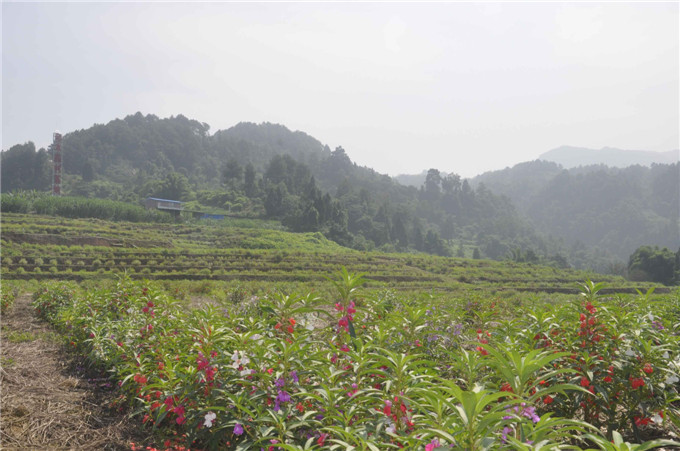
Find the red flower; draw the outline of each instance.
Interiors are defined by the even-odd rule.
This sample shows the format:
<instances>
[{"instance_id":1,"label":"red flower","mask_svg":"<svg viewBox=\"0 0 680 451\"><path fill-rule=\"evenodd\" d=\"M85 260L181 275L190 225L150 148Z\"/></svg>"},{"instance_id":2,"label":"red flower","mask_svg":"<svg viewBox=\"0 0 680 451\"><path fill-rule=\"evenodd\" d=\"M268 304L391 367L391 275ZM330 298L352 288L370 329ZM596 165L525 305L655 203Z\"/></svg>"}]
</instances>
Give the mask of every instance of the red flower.
<instances>
[{"instance_id":1,"label":"red flower","mask_svg":"<svg viewBox=\"0 0 680 451\"><path fill-rule=\"evenodd\" d=\"M611 376L607 375L603 380L605 380L603 381L608 383L613 381L612 380Z\"/></svg>"},{"instance_id":2,"label":"red flower","mask_svg":"<svg viewBox=\"0 0 680 451\"><path fill-rule=\"evenodd\" d=\"M507 383L502 384L500 388L500 391L503 391L513 393L514 391L510 384L506 382Z\"/></svg>"},{"instance_id":3,"label":"red flower","mask_svg":"<svg viewBox=\"0 0 680 451\"><path fill-rule=\"evenodd\" d=\"M632 388L635 389L642 387L646 386L645 385L644 379L641 377L639 378L631 378L629 379L631 383Z\"/></svg>"},{"instance_id":4,"label":"red flower","mask_svg":"<svg viewBox=\"0 0 680 451\"><path fill-rule=\"evenodd\" d=\"M590 385L590 381L587 378L583 377L582 376L580 383L581 386L584 387L588 387Z\"/></svg>"},{"instance_id":5,"label":"red flower","mask_svg":"<svg viewBox=\"0 0 680 451\"><path fill-rule=\"evenodd\" d=\"M652 365L648 363L644 365L643 370L646 374L652 374L653 372L654 371L652 366L650 366Z\"/></svg>"},{"instance_id":6,"label":"red flower","mask_svg":"<svg viewBox=\"0 0 680 451\"><path fill-rule=\"evenodd\" d=\"M383 413L388 416L391 416L392 414L391 412L392 402L388 400L385 401L385 406L383 410Z\"/></svg>"},{"instance_id":7,"label":"red flower","mask_svg":"<svg viewBox=\"0 0 680 451\"><path fill-rule=\"evenodd\" d=\"M651 419L642 417L634 416L634 421L637 426L647 425L650 423Z\"/></svg>"},{"instance_id":8,"label":"red flower","mask_svg":"<svg viewBox=\"0 0 680 451\"><path fill-rule=\"evenodd\" d=\"M329 434L325 433L322 433L319 438L318 437L317 443L319 446L323 446L325 443L325 441Z\"/></svg>"},{"instance_id":9,"label":"red flower","mask_svg":"<svg viewBox=\"0 0 680 451\"><path fill-rule=\"evenodd\" d=\"M554 400L550 395L547 395L543 400L543 402L547 405L551 404Z\"/></svg>"}]
</instances>

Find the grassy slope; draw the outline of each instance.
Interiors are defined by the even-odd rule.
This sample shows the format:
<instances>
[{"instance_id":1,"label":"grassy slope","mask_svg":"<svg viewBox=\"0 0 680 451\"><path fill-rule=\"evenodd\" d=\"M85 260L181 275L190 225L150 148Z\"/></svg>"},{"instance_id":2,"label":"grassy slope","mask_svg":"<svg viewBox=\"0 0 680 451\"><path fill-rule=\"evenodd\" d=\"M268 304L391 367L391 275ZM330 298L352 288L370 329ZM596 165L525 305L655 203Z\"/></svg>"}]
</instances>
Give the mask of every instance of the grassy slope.
<instances>
[{"instance_id":1,"label":"grassy slope","mask_svg":"<svg viewBox=\"0 0 680 451\"><path fill-rule=\"evenodd\" d=\"M343 266L354 272L366 272L372 286L385 286L399 290L438 291L452 291L476 289L531 291L572 291L577 283L589 278L605 282L612 288L648 288L653 284L633 284L620 277L594 274L581 271L556 269L544 266L506 262L439 257L421 254L390 254L349 250L327 240L320 234L294 234L275 229L277 224L250 220L186 224L155 224L111 222L101 220L71 219L34 215L2 214L2 276L6 279L85 279L112 278L125 271L134 278L191 280L267 281L312 282L322 280Z\"/></svg>"}]
</instances>

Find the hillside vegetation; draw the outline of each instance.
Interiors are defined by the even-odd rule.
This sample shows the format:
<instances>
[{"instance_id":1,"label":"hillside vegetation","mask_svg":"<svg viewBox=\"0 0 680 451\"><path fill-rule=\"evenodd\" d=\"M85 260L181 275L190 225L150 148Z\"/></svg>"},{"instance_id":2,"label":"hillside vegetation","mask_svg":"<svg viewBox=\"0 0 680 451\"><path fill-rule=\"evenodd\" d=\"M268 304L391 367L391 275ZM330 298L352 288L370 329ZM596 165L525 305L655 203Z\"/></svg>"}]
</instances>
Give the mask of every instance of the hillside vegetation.
<instances>
[{"instance_id":1,"label":"hillside vegetation","mask_svg":"<svg viewBox=\"0 0 680 451\"><path fill-rule=\"evenodd\" d=\"M62 190L66 195L122 201L138 205L148 196L187 201L187 209L277 221L290 232L318 232L335 243L357 250L381 250L387 252L422 252L443 256L471 257L548 264L557 267L572 267L626 275L629 256L640 246L680 247L678 224L678 164L616 169L593 167L565 170L553 163L532 162L465 181L448 167L446 172L433 168L424 173L422 186L405 186L369 168L355 165L341 146L333 150L307 134L280 125L243 123L211 134L209 125L180 115L164 119L139 113L63 135L64 179ZM4 194L26 190L48 191L51 177L49 152L29 142L2 151L2 190Z\"/></svg>"},{"instance_id":2,"label":"hillside vegetation","mask_svg":"<svg viewBox=\"0 0 680 451\"><path fill-rule=\"evenodd\" d=\"M561 240L571 248L570 261L576 261L585 257L584 250L590 247L596 248L598 252L624 260L643 244L655 245L675 250L680 249L680 164L654 165L650 167L636 166L621 169L602 166L589 166L566 170L555 163L543 161L521 163L509 169L482 174L472 181L475 186L483 185L492 191L504 193L535 227L540 232Z\"/></svg>"},{"instance_id":3,"label":"hillside vegetation","mask_svg":"<svg viewBox=\"0 0 680 451\"><path fill-rule=\"evenodd\" d=\"M234 218L226 222L182 224L137 223L58 218L44 216L6 213L3 217L2 249L2 276L4 280L54 279L89 280L114 279L125 273L132 278L145 279L247 282L253 287L303 283L309 288L324 282L326 276L342 266L366 273L370 288L381 289L389 288L399 291L431 291L450 292L481 291L491 293L500 291L561 292L575 292L576 282L595 277L614 288L635 292L635 288L645 290L654 285L647 283L632 283L618 276L605 276L569 269L560 269L534 264L440 257L423 254L360 252L341 247L318 233L293 233L266 228L274 225Z\"/></svg>"}]
</instances>

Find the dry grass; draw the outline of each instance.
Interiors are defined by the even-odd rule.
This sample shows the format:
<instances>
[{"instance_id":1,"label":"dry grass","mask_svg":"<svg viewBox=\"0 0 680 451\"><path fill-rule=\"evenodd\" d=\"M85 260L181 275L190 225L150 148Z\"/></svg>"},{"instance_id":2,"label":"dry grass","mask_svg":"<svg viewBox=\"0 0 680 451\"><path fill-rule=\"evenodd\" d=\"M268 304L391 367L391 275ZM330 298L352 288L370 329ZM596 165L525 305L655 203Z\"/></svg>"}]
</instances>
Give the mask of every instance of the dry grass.
<instances>
[{"instance_id":1,"label":"dry grass","mask_svg":"<svg viewBox=\"0 0 680 451\"><path fill-rule=\"evenodd\" d=\"M115 450L130 449L130 442L143 443L143 439L138 428L122 414L108 407L116 394L104 378L85 374L74 358L67 353L48 325L36 318L30 305L30 297L25 295L18 297L12 310L2 318L0 362L0 447L4 450L48 449L53 450Z\"/></svg>"}]
</instances>

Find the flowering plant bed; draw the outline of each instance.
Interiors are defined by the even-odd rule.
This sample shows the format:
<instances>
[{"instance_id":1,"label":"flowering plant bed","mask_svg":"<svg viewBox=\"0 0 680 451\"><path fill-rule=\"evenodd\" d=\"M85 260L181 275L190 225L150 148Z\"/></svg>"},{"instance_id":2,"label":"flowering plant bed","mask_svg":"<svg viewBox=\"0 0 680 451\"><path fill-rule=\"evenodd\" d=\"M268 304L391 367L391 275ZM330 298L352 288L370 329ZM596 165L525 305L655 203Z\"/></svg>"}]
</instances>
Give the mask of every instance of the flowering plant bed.
<instances>
[{"instance_id":1,"label":"flowering plant bed","mask_svg":"<svg viewBox=\"0 0 680 451\"><path fill-rule=\"evenodd\" d=\"M679 350L680 304L677 295L600 296L601 284L583 283L583 295L560 305L517 305L512 319L504 302L479 300L466 304L448 304L430 296L402 300L390 293L365 298L359 292L364 277L342 270L333 281L338 295L332 300L313 296L281 295L247 299L231 307L189 310L149 283L121 280L115 289L80 293L58 284L37 292L33 306L69 337L70 347L86 356L91 364L107 370L120 388L119 407L129 409L149 432L150 442L161 448L220 449L436 449L450 446L455 449L612 449L610 440L641 442L653 439L672 439L678 431ZM658 440L644 446L672 444Z\"/></svg>"}]
</instances>

